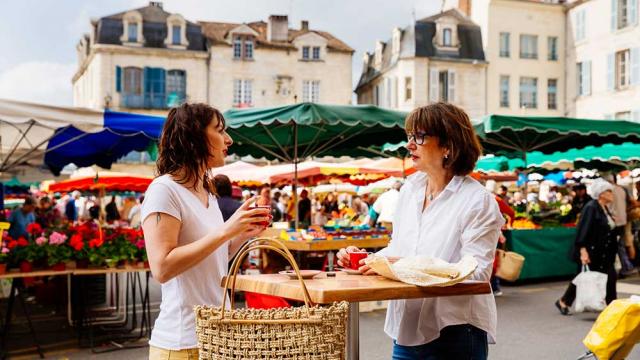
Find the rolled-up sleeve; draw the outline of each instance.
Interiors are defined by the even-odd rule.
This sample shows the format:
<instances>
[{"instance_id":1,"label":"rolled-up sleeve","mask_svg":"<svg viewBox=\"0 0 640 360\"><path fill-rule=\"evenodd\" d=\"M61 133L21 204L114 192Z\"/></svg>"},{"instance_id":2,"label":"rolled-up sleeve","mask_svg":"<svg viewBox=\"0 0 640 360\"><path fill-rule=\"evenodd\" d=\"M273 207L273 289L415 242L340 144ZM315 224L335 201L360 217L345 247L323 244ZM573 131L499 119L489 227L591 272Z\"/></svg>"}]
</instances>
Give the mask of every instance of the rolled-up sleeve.
<instances>
[{"instance_id":1,"label":"rolled-up sleeve","mask_svg":"<svg viewBox=\"0 0 640 360\"><path fill-rule=\"evenodd\" d=\"M495 255L496 247L501 229L505 222L500 212L497 204L491 194L486 194L478 204L474 204L467 213L463 222L461 240L461 256L470 255L474 257L478 262L478 266L472 277L475 280L487 281L491 278L492 267Z\"/></svg>"}]
</instances>

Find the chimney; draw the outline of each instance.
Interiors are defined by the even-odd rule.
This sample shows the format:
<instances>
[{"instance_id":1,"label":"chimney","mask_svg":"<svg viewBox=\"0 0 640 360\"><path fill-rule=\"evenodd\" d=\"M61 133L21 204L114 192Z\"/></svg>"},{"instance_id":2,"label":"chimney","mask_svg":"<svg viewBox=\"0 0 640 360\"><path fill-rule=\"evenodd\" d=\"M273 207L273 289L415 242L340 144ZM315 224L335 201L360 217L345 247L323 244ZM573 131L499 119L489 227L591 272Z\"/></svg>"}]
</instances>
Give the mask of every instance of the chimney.
<instances>
[{"instance_id":1,"label":"chimney","mask_svg":"<svg viewBox=\"0 0 640 360\"><path fill-rule=\"evenodd\" d=\"M150 1L149 4L149 6L161 8L159 9L163 9L163 3L158 1Z\"/></svg>"},{"instance_id":2,"label":"chimney","mask_svg":"<svg viewBox=\"0 0 640 360\"><path fill-rule=\"evenodd\" d=\"M310 30L309 29L309 22L306 20L302 20L301 23L301 30L306 31Z\"/></svg>"},{"instance_id":3,"label":"chimney","mask_svg":"<svg viewBox=\"0 0 640 360\"><path fill-rule=\"evenodd\" d=\"M468 17L471 17L471 7L472 5L471 0L458 0L458 6L459 10L463 13Z\"/></svg>"},{"instance_id":4,"label":"chimney","mask_svg":"<svg viewBox=\"0 0 640 360\"><path fill-rule=\"evenodd\" d=\"M267 31L267 40L271 42L274 41L288 41L288 15L271 15L268 20Z\"/></svg>"}]
</instances>

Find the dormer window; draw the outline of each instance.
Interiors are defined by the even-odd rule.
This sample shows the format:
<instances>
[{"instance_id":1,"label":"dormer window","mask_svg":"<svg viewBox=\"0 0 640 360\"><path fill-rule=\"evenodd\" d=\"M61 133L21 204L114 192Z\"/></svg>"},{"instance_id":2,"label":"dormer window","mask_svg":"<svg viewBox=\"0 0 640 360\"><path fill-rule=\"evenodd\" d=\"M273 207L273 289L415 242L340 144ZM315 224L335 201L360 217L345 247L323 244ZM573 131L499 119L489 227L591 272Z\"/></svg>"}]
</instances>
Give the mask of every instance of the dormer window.
<instances>
[{"instance_id":1,"label":"dormer window","mask_svg":"<svg viewBox=\"0 0 640 360\"><path fill-rule=\"evenodd\" d=\"M181 26L177 25L173 25L172 28L172 44L175 45L180 45L181 43Z\"/></svg>"},{"instance_id":2,"label":"dormer window","mask_svg":"<svg viewBox=\"0 0 640 360\"><path fill-rule=\"evenodd\" d=\"M302 59L305 60L309 60L310 58L310 47L308 46L303 46L302 49Z\"/></svg>"},{"instance_id":3,"label":"dormer window","mask_svg":"<svg viewBox=\"0 0 640 360\"><path fill-rule=\"evenodd\" d=\"M142 18L141 14L137 11L131 11L126 13L123 17L123 33L119 40L125 45L132 46L142 46L144 40L142 30Z\"/></svg>"},{"instance_id":4,"label":"dormer window","mask_svg":"<svg viewBox=\"0 0 640 360\"><path fill-rule=\"evenodd\" d=\"M443 40L442 42L444 47L451 47L452 45L452 31L450 28L446 28L444 29L443 30Z\"/></svg>"},{"instance_id":5,"label":"dormer window","mask_svg":"<svg viewBox=\"0 0 640 360\"><path fill-rule=\"evenodd\" d=\"M166 25L167 27L167 37L164 42L167 47L174 49L181 49L183 50L187 48L188 42L186 36L186 21L181 15L177 14L172 14L167 17Z\"/></svg>"},{"instance_id":6,"label":"dormer window","mask_svg":"<svg viewBox=\"0 0 640 360\"><path fill-rule=\"evenodd\" d=\"M254 51L254 40L253 36L247 35L235 35L233 41L233 58L239 60L252 60Z\"/></svg>"},{"instance_id":7,"label":"dormer window","mask_svg":"<svg viewBox=\"0 0 640 360\"><path fill-rule=\"evenodd\" d=\"M313 51L312 56L313 54L313 60L320 60L320 47L313 47Z\"/></svg>"},{"instance_id":8,"label":"dormer window","mask_svg":"<svg viewBox=\"0 0 640 360\"><path fill-rule=\"evenodd\" d=\"M138 24L136 23L129 23L128 26L128 32L127 30L128 36L128 42L133 43L134 43L138 42L137 37L138 28Z\"/></svg>"}]
</instances>

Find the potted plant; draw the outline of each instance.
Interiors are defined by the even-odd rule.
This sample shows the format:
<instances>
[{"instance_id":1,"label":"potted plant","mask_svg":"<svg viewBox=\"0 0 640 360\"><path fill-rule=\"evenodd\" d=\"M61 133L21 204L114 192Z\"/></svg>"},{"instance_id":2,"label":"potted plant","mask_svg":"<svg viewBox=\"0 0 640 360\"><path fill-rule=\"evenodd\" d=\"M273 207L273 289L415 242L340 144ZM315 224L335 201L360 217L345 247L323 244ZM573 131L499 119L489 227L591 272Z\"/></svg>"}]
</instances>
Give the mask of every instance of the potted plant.
<instances>
[{"instance_id":1,"label":"potted plant","mask_svg":"<svg viewBox=\"0 0 640 360\"><path fill-rule=\"evenodd\" d=\"M66 244L67 236L63 234L54 231L49 235L48 242L46 246L47 257L47 261L50 269L55 270L63 270L67 267L65 263L72 258L72 248Z\"/></svg>"},{"instance_id":2,"label":"potted plant","mask_svg":"<svg viewBox=\"0 0 640 360\"><path fill-rule=\"evenodd\" d=\"M10 250L3 242L0 246L0 275L5 274L7 269L7 263L9 262L10 258Z\"/></svg>"}]
</instances>

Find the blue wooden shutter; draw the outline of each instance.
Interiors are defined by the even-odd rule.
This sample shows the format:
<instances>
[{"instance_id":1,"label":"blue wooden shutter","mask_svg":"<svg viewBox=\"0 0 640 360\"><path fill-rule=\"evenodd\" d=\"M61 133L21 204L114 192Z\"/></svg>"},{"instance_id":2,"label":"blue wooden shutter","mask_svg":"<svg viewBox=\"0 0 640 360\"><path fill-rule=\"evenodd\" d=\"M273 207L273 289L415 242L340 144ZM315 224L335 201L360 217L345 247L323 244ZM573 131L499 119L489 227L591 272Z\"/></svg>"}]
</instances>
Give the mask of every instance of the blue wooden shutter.
<instances>
[{"instance_id":1,"label":"blue wooden shutter","mask_svg":"<svg viewBox=\"0 0 640 360\"><path fill-rule=\"evenodd\" d=\"M630 70L630 82L632 85L636 85L640 84L640 48L630 48L630 61L631 65Z\"/></svg>"},{"instance_id":2,"label":"blue wooden shutter","mask_svg":"<svg viewBox=\"0 0 640 360\"><path fill-rule=\"evenodd\" d=\"M628 7L629 24L632 25L636 25L637 23L638 16L637 15L638 8L637 7L637 0L629 0Z\"/></svg>"},{"instance_id":3,"label":"blue wooden shutter","mask_svg":"<svg viewBox=\"0 0 640 360\"><path fill-rule=\"evenodd\" d=\"M607 89L611 91L614 90L615 86L615 54L612 53L607 55Z\"/></svg>"},{"instance_id":4,"label":"blue wooden shutter","mask_svg":"<svg viewBox=\"0 0 640 360\"><path fill-rule=\"evenodd\" d=\"M155 108L166 108L166 73L165 69L160 68L156 68L156 82L154 91L155 99L154 104L156 105Z\"/></svg>"},{"instance_id":5,"label":"blue wooden shutter","mask_svg":"<svg viewBox=\"0 0 640 360\"><path fill-rule=\"evenodd\" d=\"M143 81L144 107L147 108L151 108L152 81L152 69L149 67L144 67L143 72Z\"/></svg>"},{"instance_id":6,"label":"blue wooden shutter","mask_svg":"<svg viewBox=\"0 0 640 360\"><path fill-rule=\"evenodd\" d=\"M116 76L115 74L116 80L116 92L121 92L122 90L122 69L120 66L116 66Z\"/></svg>"},{"instance_id":7,"label":"blue wooden shutter","mask_svg":"<svg viewBox=\"0 0 640 360\"><path fill-rule=\"evenodd\" d=\"M611 31L613 31L617 30L617 1L619 0L611 0Z\"/></svg>"}]
</instances>

